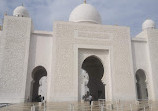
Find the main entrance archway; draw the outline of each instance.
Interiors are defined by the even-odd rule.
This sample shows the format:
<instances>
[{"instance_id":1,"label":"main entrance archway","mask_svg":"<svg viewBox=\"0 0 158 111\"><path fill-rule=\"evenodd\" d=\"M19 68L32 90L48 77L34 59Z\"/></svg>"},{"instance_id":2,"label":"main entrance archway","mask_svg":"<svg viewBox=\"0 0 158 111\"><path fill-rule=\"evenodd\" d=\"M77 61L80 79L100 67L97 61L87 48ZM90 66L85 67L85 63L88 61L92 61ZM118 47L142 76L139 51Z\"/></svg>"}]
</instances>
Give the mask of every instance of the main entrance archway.
<instances>
[{"instance_id":1,"label":"main entrance archway","mask_svg":"<svg viewBox=\"0 0 158 111\"><path fill-rule=\"evenodd\" d=\"M42 98L45 99L46 98L45 95L46 97L47 80L46 75L47 77L47 72L45 68L42 66L38 66L35 68L34 69L32 73L32 78L33 78L31 90L32 92L32 102L39 102L40 100L38 99Z\"/></svg>"},{"instance_id":2,"label":"main entrance archway","mask_svg":"<svg viewBox=\"0 0 158 111\"><path fill-rule=\"evenodd\" d=\"M137 90L137 96L138 100L144 100L148 99L148 92L146 82L146 76L144 72L144 70L140 69L138 71L137 69L136 76L137 84L136 82Z\"/></svg>"},{"instance_id":3,"label":"main entrance archway","mask_svg":"<svg viewBox=\"0 0 158 111\"><path fill-rule=\"evenodd\" d=\"M95 101L99 99L105 99L105 85L103 84L101 79L102 79L104 73L104 69L103 65L101 61L98 57L94 56L90 56L88 57L83 61L82 65L82 69L86 71L85 72L88 74L89 79L88 80L87 87L89 88L89 92L93 99Z\"/></svg>"}]
</instances>

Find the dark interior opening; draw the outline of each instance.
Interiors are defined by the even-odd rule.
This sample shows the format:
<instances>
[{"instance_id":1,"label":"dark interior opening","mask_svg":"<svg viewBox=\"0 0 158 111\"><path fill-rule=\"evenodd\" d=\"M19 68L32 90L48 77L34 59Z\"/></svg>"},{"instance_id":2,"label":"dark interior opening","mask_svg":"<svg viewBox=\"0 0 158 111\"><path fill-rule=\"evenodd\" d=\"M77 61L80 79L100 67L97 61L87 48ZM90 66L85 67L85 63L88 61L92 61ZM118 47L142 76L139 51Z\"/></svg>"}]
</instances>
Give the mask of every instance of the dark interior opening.
<instances>
[{"instance_id":1,"label":"dark interior opening","mask_svg":"<svg viewBox=\"0 0 158 111\"><path fill-rule=\"evenodd\" d=\"M89 89L90 93L90 94L95 102L96 101L99 99L105 99L105 86L101 80L103 76L104 72L104 68L103 65L98 57L94 56L90 56L88 57L84 60L84 61L82 65L82 69L83 69L88 73L89 79L88 85L87 85Z\"/></svg>"},{"instance_id":2,"label":"dark interior opening","mask_svg":"<svg viewBox=\"0 0 158 111\"><path fill-rule=\"evenodd\" d=\"M33 77L32 86L32 102L39 102L39 98L40 100L38 92L39 88L40 84L39 86L39 81L43 76L47 76L47 72L45 68L42 66L38 66L35 68L34 69L32 73L32 79Z\"/></svg>"},{"instance_id":3,"label":"dark interior opening","mask_svg":"<svg viewBox=\"0 0 158 111\"><path fill-rule=\"evenodd\" d=\"M148 98L148 93L147 86L145 80L146 82L146 76L143 70L142 69L138 69L140 70L137 70L136 75L137 84L136 82L137 90L137 96L138 100L141 100L139 101L143 100L147 100Z\"/></svg>"}]
</instances>

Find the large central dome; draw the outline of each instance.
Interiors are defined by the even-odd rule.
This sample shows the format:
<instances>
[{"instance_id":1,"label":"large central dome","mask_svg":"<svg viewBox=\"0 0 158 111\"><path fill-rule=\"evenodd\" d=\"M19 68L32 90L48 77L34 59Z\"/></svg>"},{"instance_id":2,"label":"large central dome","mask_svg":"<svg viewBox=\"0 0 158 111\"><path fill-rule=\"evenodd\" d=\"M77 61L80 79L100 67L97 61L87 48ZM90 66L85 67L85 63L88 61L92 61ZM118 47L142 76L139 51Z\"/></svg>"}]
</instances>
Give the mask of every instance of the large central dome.
<instances>
[{"instance_id":1,"label":"large central dome","mask_svg":"<svg viewBox=\"0 0 158 111\"><path fill-rule=\"evenodd\" d=\"M69 21L76 22L83 22L92 23L101 24L101 18L99 13L96 9L96 8L89 4L82 4L78 6L71 12L69 19Z\"/></svg>"}]
</instances>

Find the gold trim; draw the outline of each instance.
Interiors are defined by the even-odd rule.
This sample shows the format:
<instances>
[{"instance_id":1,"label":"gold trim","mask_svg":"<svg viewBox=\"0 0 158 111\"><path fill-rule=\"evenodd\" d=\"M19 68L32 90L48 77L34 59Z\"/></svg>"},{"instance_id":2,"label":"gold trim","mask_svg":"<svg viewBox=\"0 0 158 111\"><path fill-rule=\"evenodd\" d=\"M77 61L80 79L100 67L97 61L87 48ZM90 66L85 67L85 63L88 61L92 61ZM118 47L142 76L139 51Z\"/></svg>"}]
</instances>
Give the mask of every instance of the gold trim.
<instances>
[{"instance_id":1,"label":"gold trim","mask_svg":"<svg viewBox=\"0 0 158 111\"><path fill-rule=\"evenodd\" d=\"M86 0L84 0L84 4L86 4Z\"/></svg>"}]
</instances>

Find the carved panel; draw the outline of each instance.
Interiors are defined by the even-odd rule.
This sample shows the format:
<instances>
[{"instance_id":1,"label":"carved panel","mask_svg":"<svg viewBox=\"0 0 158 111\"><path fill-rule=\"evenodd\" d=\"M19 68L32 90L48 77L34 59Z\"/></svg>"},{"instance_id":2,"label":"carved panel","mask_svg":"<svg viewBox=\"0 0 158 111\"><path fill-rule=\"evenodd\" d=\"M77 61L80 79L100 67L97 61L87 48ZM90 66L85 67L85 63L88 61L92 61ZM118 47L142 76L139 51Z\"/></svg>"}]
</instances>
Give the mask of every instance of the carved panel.
<instances>
[{"instance_id":1,"label":"carved panel","mask_svg":"<svg viewBox=\"0 0 158 111\"><path fill-rule=\"evenodd\" d=\"M30 36L31 24L31 20L27 18L21 18L9 17L5 17L4 22L4 28L3 37L1 38L2 42L1 47L0 53L1 51L1 58L0 67L1 65L0 74L0 98L5 92L7 97L21 97L21 99L23 94L24 96L26 80L27 68L29 46Z\"/></svg>"}]
</instances>

